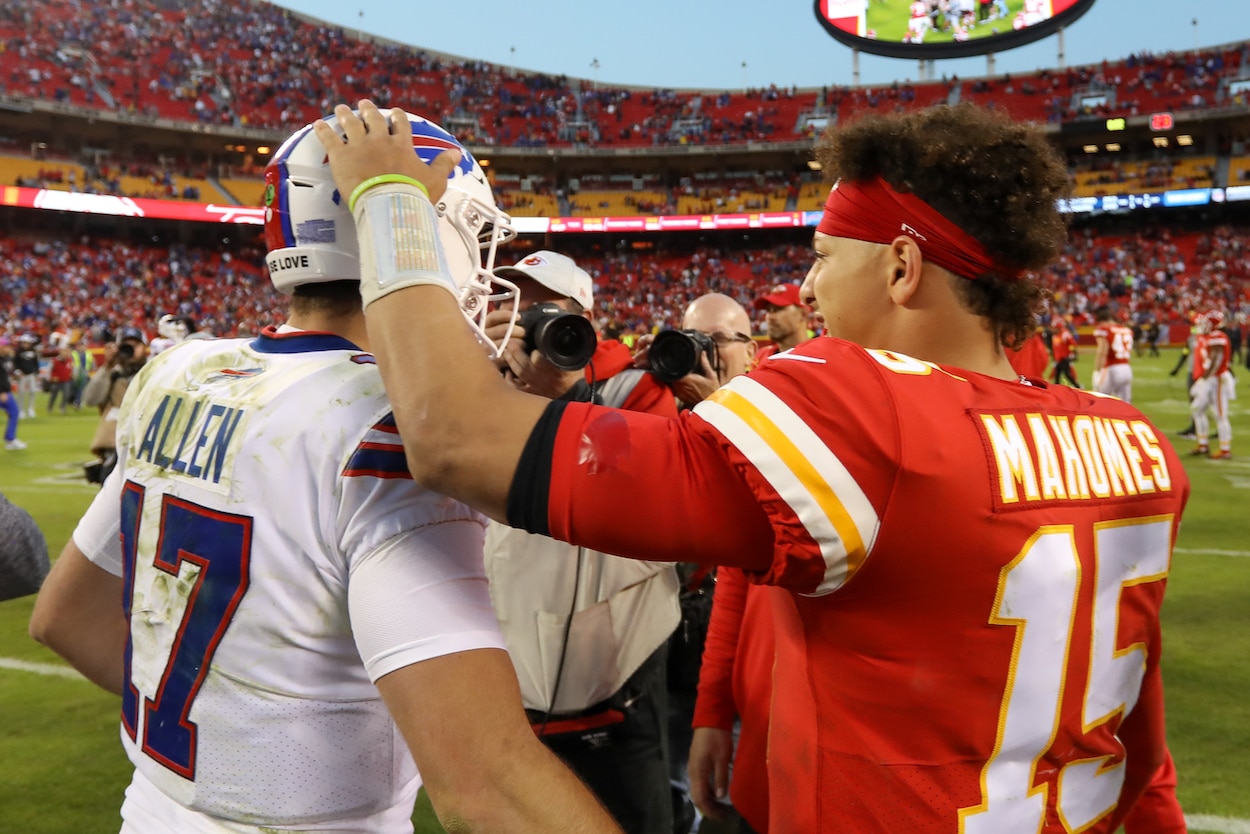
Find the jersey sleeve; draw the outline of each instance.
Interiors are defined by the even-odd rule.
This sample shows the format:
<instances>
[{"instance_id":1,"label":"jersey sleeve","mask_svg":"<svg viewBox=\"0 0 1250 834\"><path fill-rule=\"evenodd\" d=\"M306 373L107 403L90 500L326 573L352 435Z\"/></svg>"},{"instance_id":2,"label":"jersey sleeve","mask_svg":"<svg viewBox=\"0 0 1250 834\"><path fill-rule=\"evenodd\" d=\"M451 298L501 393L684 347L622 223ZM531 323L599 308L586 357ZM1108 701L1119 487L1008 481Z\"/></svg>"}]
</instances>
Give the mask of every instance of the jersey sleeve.
<instances>
[{"instance_id":1,"label":"jersey sleeve","mask_svg":"<svg viewBox=\"0 0 1250 834\"><path fill-rule=\"evenodd\" d=\"M402 533L354 561L348 587L348 607L356 644L371 681L410 664L449 654L487 648L506 649L491 602L482 563L483 527L475 521L462 520L436 523Z\"/></svg>"},{"instance_id":2,"label":"jersey sleeve","mask_svg":"<svg viewBox=\"0 0 1250 834\"><path fill-rule=\"evenodd\" d=\"M510 497L510 521L526 529L629 557L669 561L700 560L747 569L756 581L783 586L802 593L826 593L840 587L862 564L876 538L880 515L898 469L899 437L892 400L866 352L841 341L817 340L835 345L803 346L745 376L737 377L688 415L672 420L573 403L536 426L531 447L523 456ZM527 517L514 518L511 509L520 490L530 499ZM822 373L829 361L841 364L838 374ZM547 498L545 508L532 500L535 493ZM622 502L630 506L628 521L621 513Z\"/></svg>"},{"instance_id":3,"label":"jersey sleeve","mask_svg":"<svg viewBox=\"0 0 1250 834\"><path fill-rule=\"evenodd\" d=\"M145 364L128 387L117 422L116 447L117 460L113 469L72 534L73 541L86 557L99 567L116 576L123 574L123 557L121 535L121 495L125 483L123 474L127 469L132 438L135 433L131 424L136 403L144 386L155 372L156 364L153 360Z\"/></svg>"},{"instance_id":4,"label":"jersey sleeve","mask_svg":"<svg viewBox=\"0 0 1250 834\"><path fill-rule=\"evenodd\" d=\"M418 486L408 472L405 454L390 413L375 420L346 458L339 476L339 504L336 516L337 547L346 561L348 573L348 609L357 646L371 679L419 661L446 654L481 648L502 648L504 644L491 606L482 557L486 518L461 503Z\"/></svg>"},{"instance_id":5,"label":"jersey sleeve","mask_svg":"<svg viewBox=\"0 0 1250 834\"><path fill-rule=\"evenodd\" d=\"M123 481L122 475L123 467L119 464L108 477L74 530L72 537L75 544L88 559L99 567L116 576L121 576L123 572L123 563L121 541L121 492Z\"/></svg>"},{"instance_id":6,"label":"jersey sleeve","mask_svg":"<svg viewBox=\"0 0 1250 834\"><path fill-rule=\"evenodd\" d=\"M657 561L701 561L764 569L774 542L766 517L749 489L708 436L691 431L689 417L668 418L583 403L551 402L535 427L519 462L508 500L509 525L624 557Z\"/></svg>"},{"instance_id":7,"label":"jersey sleeve","mask_svg":"<svg viewBox=\"0 0 1250 834\"><path fill-rule=\"evenodd\" d=\"M698 691L692 723L694 727L708 727L731 729L737 713L733 691L733 671L745 608L748 583L744 574L738 569L724 568L718 571L710 618L698 680Z\"/></svg>"},{"instance_id":8,"label":"jersey sleeve","mask_svg":"<svg viewBox=\"0 0 1250 834\"><path fill-rule=\"evenodd\" d=\"M371 421L368 429L348 454L339 473L339 503L334 519L335 529L330 533L349 562L410 530L433 524L452 521L473 521L485 530L485 517L461 503L417 485L408 470L406 455L392 414L387 413Z\"/></svg>"},{"instance_id":9,"label":"jersey sleeve","mask_svg":"<svg viewBox=\"0 0 1250 834\"><path fill-rule=\"evenodd\" d=\"M837 339L817 339L777 356L756 371L735 378L694 409L694 420L710 436L765 510L774 534L771 565L754 580L818 596L841 588L863 566L875 543L885 510L900 470L904 446L892 389L882 380L885 374L903 379L936 373L934 367L910 358L882 352L871 352Z\"/></svg>"}]
</instances>

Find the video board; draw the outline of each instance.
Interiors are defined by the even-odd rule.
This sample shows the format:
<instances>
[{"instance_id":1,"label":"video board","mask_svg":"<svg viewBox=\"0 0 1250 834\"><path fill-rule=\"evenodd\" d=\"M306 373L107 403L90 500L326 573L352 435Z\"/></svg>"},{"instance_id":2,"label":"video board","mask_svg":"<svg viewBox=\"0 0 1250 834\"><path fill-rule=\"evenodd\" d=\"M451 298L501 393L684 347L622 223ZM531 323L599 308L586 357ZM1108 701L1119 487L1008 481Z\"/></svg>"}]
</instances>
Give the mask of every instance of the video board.
<instances>
[{"instance_id":1,"label":"video board","mask_svg":"<svg viewBox=\"0 0 1250 834\"><path fill-rule=\"evenodd\" d=\"M815 14L821 25L838 41L870 53L892 57L921 59L962 57L1006 50L1038 40L1075 21L1091 8L1095 0L815 0Z\"/></svg>"}]
</instances>

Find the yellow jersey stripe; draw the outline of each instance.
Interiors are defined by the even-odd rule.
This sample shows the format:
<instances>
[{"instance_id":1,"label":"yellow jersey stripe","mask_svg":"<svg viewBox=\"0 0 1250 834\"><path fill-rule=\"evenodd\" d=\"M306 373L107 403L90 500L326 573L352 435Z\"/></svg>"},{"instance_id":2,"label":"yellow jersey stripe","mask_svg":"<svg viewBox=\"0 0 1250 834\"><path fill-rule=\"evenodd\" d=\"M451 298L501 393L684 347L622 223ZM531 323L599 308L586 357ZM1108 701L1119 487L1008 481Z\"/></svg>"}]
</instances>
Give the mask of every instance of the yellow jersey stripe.
<instances>
[{"instance_id":1,"label":"yellow jersey stripe","mask_svg":"<svg viewBox=\"0 0 1250 834\"><path fill-rule=\"evenodd\" d=\"M825 579L814 593L821 594L836 590L861 567L875 537L878 520L874 509L843 465L806 424L765 386L740 376L695 408L697 413L719 431L752 462L796 514L821 549L826 566Z\"/></svg>"}]
</instances>

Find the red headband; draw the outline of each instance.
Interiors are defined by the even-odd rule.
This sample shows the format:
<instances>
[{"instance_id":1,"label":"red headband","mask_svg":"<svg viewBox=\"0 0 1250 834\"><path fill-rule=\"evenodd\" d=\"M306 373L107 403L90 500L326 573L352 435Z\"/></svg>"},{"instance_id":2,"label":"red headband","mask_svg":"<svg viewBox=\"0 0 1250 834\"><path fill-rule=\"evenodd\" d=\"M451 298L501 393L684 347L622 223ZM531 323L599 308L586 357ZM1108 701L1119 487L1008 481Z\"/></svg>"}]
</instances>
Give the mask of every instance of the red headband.
<instances>
[{"instance_id":1,"label":"red headband","mask_svg":"<svg viewBox=\"0 0 1250 834\"><path fill-rule=\"evenodd\" d=\"M925 259L970 280L991 272L1006 277L1018 277L1019 270L996 263L982 245L914 194L898 192L879 176L862 182L837 181L830 192L817 230L823 234L886 245L902 233L915 239Z\"/></svg>"}]
</instances>

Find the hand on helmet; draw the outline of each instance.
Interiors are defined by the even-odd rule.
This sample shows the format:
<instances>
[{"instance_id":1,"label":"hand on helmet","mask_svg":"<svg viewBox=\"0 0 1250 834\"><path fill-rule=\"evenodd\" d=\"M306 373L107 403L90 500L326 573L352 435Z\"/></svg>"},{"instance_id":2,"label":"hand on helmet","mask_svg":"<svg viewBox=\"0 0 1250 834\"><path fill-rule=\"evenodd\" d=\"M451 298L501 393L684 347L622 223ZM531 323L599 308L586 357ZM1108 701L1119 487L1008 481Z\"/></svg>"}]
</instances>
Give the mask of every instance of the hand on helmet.
<instances>
[{"instance_id":1,"label":"hand on helmet","mask_svg":"<svg viewBox=\"0 0 1250 834\"><path fill-rule=\"evenodd\" d=\"M385 115L369 99L358 102L358 114L343 104L336 106L334 114L343 132L341 136L328 123L320 119L314 123L314 132L325 148L337 187L345 199L362 183L377 176L397 174L413 178L425 186L431 201L437 203L446 190L448 178L461 158L459 150L448 150L438 155L431 164L425 164L413 151L412 128L404 111L395 107Z\"/></svg>"}]
</instances>

